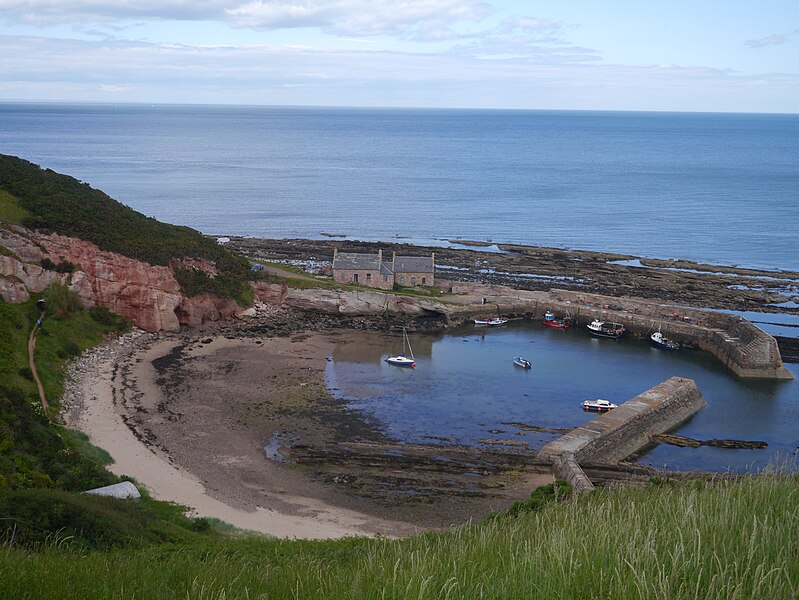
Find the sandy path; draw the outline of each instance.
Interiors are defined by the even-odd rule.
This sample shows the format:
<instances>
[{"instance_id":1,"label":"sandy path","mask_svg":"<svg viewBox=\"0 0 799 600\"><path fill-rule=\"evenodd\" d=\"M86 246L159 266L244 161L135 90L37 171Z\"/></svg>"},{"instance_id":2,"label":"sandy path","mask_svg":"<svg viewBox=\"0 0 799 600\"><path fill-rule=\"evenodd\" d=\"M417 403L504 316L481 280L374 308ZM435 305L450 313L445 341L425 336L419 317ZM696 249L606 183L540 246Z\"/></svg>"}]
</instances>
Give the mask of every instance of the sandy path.
<instances>
[{"instance_id":1,"label":"sandy path","mask_svg":"<svg viewBox=\"0 0 799 600\"><path fill-rule=\"evenodd\" d=\"M69 425L86 433L94 444L108 451L115 461L110 467L111 472L132 477L148 489L153 497L192 507L193 516L218 518L237 527L280 537L320 539L357 535L407 535L416 529L407 524L388 521L330 505L310 497L294 495L282 488L284 480L271 490L259 490L266 506L258 506L251 510L242 510L213 497L197 477L175 464L172 459L147 445L134 434L124 421L125 411L121 395L127 392L120 376L122 365L116 363L117 357L100 353L89 374L76 381L79 406L67 412L66 417ZM146 366L148 362L144 357L163 354L173 342L161 342L153 347L138 350L123 361L130 365L136 363ZM282 512L269 504L290 509Z\"/></svg>"}]
</instances>

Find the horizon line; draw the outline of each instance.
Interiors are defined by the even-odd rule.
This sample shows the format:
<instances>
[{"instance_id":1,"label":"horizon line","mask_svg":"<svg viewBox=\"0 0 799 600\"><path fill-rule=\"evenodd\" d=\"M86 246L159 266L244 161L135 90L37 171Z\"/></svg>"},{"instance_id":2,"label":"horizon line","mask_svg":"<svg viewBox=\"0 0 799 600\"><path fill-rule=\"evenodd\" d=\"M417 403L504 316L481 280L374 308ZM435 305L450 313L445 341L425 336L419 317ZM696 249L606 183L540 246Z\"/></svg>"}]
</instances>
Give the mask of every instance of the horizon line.
<instances>
[{"instance_id":1,"label":"horizon line","mask_svg":"<svg viewBox=\"0 0 799 600\"><path fill-rule=\"evenodd\" d=\"M0 99L0 104L35 104L58 105L93 105L110 106L119 105L143 107L204 107L306 109L379 110L393 111L400 110L439 111L510 112L563 112L586 113L645 113L668 114L707 114L797 116L799 112L766 112L723 110L718 111L700 110L631 109L547 108L486 107L430 106L406 106L358 105L292 104L211 103L207 102L162 102L119 100L63 100L41 99Z\"/></svg>"}]
</instances>

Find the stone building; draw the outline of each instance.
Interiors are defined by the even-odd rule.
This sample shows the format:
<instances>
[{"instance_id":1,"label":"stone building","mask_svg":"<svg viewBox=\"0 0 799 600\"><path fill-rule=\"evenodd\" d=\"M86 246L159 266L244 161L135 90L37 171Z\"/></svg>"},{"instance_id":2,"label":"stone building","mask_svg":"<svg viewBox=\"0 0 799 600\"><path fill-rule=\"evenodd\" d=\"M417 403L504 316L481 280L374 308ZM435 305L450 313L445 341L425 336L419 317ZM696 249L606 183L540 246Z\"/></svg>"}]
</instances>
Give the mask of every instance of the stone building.
<instances>
[{"instance_id":1,"label":"stone building","mask_svg":"<svg viewBox=\"0 0 799 600\"><path fill-rule=\"evenodd\" d=\"M435 256L434 252L430 257L398 256L393 252L391 261L384 260L382 250L375 254L349 253L339 252L335 248L332 268L334 281L341 283L353 283L383 289L392 289L395 283L404 286L412 287L417 286L426 286L430 287L434 285L435 263Z\"/></svg>"}]
</instances>

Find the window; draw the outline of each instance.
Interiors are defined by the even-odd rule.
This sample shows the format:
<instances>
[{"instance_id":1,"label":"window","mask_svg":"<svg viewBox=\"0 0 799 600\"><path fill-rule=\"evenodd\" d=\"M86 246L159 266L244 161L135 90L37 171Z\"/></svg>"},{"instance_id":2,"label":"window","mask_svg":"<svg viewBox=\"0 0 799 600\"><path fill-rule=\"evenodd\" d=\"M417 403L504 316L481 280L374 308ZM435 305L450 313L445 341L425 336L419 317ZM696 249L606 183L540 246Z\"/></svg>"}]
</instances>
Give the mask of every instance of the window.
<instances>
[{"instance_id":1,"label":"window","mask_svg":"<svg viewBox=\"0 0 799 600\"><path fill-rule=\"evenodd\" d=\"M353 283L357 284L358 282L358 274L356 273L357 274L353 274Z\"/></svg>"},{"instance_id":2,"label":"window","mask_svg":"<svg viewBox=\"0 0 799 600\"><path fill-rule=\"evenodd\" d=\"M416 277L412 277L411 280L411 285L414 286L416 285Z\"/></svg>"},{"instance_id":3,"label":"window","mask_svg":"<svg viewBox=\"0 0 799 600\"><path fill-rule=\"evenodd\" d=\"M371 282L371 273L367 273L366 275L366 279L367 283Z\"/></svg>"},{"instance_id":4,"label":"window","mask_svg":"<svg viewBox=\"0 0 799 600\"><path fill-rule=\"evenodd\" d=\"M422 277L421 283L422 285L426 285L426 278L424 277Z\"/></svg>"},{"instance_id":5,"label":"window","mask_svg":"<svg viewBox=\"0 0 799 600\"><path fill-rule=\"evenodd\" d=\"M400 285L405 285L405 277L400 277Z\"/></svg>"},{"instance_id":6,"label":"window","mask_svg":"<svg viewBox=\"0 0 799 600\"><path fill-rule=\"evenodd\" d=\"M387 275L383 275L383 281L387 283L388 277Z\"/></svg>"}]
</instances>

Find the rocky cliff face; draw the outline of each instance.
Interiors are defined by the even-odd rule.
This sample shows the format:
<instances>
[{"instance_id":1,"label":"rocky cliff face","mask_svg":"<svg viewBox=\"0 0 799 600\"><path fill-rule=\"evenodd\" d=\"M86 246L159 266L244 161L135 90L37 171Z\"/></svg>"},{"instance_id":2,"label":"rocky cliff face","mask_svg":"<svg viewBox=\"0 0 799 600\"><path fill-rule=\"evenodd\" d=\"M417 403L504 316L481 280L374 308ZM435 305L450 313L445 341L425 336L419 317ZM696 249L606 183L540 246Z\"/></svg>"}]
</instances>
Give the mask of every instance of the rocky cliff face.
<instances>
[{"instance_id":1,"label":"rocky cliff face","mask_svg":"<svg viewBox=\"0 0 799 600\"><path fill-rule=\"evenodd\" d=\"M301 289L290 288L282 284L259 283L254 285L256 298L266 304L275 304L325 314L354 316L377 315L381 314L420 317L436 317L447 318L451 311L445 304L422 298L387 294L365 289L357 291L330 289Z\"/></svg>"},{"instance_id":2,"label":"rocky cliff face","mask_svg":"<svg viewBox=\"0 0 799 600\"><path fill-rule=\"evenodd\" d=\"M55 234L44 234L15 227L8 229L0 229L0 244L10 252L0 254L0 295L6 302L21 302L27 300L30 292L40 292L56 280L67 284L81 299L86 308L100 305L131 319L135 325L147 331L175 331L182 325L196 326L206 321L213 321L231 316L240 310L234 301L204 294L191 298L184 297L172 270L178 266L200 268L210 273L215 273L214 267L205 261L177 262L167 267L155 266L124 256L102 250L93 243ZM60 273L42 268L39 264L44 257L56 264L66 261L77 265L73 273Z\"/></svg>"}]
</instances>

